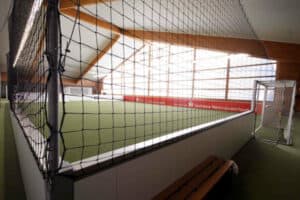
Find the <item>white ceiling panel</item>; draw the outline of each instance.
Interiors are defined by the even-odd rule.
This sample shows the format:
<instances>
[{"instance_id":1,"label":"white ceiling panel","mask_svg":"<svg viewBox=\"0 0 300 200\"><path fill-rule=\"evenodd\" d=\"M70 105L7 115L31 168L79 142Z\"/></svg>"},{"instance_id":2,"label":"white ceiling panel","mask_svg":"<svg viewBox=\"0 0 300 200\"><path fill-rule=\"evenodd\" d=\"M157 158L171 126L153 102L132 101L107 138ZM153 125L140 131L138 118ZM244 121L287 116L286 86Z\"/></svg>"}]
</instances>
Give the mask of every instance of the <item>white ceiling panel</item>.
<instances>
[{"instance_id":1,"label":"white ceiling panel","mask_svg":"<svg viewBox=\"0 0 300 200\"><path fill-rule=\"evenodd\" d=\"M99 51L103 50L111 40L110 38L115 36L110 31L97 27L97 33L95 33L95 26L89 24L81 21L81 26L74 22L74 18L68 18L61 16L62 33L63 37L62 38L62 52L66 55L65 60L65 70L64 74L76 78L80 76L80 74L94 58L95 58ZM66 50L67 47L68 53Z\"/></svg>"},{"instance_id":2,"label":"white ceiling panel","mask_svg":"<svg viewBox=\"0 0 300 200\"><path fill-rule=\"evenodd\" d=\"M244 16L242 8L238 0L230 0L226 1L214 0L204 0L200 1L190 0L151 0L147 1L137 0L128 0L126 1L112 1L112 3L102 3L95 5L86 6L82 11L99 17L120 27L130 29L139 29L155 31L197 34L245 38L254 38L254 35L246 17Z\"/></svg>"},{"instance_id":3,"label":"white ceiling panel","mask_svg":"<svg viewBox=\"0 0 300 200\"><path fill-rule=\"evenodd\" d=\"M249 19L249 20L258 36L261 40L276 41L281 42L296 43L300 44L300 0L242 0L242 4Z\"/></svg>"}]
</instances>

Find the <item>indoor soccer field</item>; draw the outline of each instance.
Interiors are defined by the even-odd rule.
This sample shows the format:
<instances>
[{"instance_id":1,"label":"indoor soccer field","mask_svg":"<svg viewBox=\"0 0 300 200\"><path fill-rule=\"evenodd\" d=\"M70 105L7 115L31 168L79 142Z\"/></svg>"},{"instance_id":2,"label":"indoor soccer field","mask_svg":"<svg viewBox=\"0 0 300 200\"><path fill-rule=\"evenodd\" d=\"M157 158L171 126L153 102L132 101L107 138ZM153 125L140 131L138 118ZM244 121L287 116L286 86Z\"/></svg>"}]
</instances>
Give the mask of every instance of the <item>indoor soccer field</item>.
<instances>
[{"instance_id":1,"label":"indoor soccer field","mask_svg":"<svg viewBox=\"0 0 300 200\"><path fill-rule=\"evenodd\" d=\"M255 150L260 150L260 141L284 151L291 150L283 146L293 145L298 137L292 137L296 126L293 119L295 108L299 107L299 78L295 69L299 62L300 52L293 38L288 39L291 29L281 16L275 18L277 11L292 10L293 4L289 3L274 10L276 4L237 0L65 0L6 0L11 2L5 16L8 48L0 58L0 97L7 98L4 102L6 114L0 113L0 119L5 125L0 134L0 142L7 144L0 151L0 156L12 151L7 148L13 146L2 138L14 137L15 144L27 199L34 200L128 199L132 200L149 199L210 199L209 195L215 193L221 196L213 199L233 199L214 189L228 190L226 180L240 171L244 173L251 164L241 165L234 160L243 149L257 139ZM242 159L253 160L252 165L261 168L258 161L264 152L254 151L253 156L243 155ZM256 186L263 183L262 172L257 180L247 182ZM263 174L274 171L272 162L268 162L269 169L262 169ZM253 189L257 192L270 182ZM267 159L276 158L266 151ZM284 173L288 169L282 168L277 174ZM286 192L282 197L289 199ZM285 32L279 38L280 31ZM286 175L292 178L294 173Z\"/></svg>"},{"instance_id":2,"label":"indoor soccer field","mask_svg":"<svg viewBox=\"0 0 300 200\"><path fill-rule=\"evenodd\" d=\"M255 80L275 80L276 64L274 60L253 56L246 52L228 52L222 50L222 45L217 48L202 48L205 42L197 37L195 44L189 44L190 40L179 34L174 37L166 36L153 40L154 30L147 35L134 30L139 25L143 30L148 30L153 24L157 7L164 10L163 18L172 20L170 30L175 33L183 32L175 23L186 20L184 15L177 18L173 10L187 5L179 1L151 5L144 1L130 2L115 1L112 5L96 3L99 9L94 10L95 5L90 4L77 14L76 8L62 9L59 15L61 27L60 32L60 41L59 72L53 76L49 72L50 66L56 66L41 52L47 52L45 36L46 32L44 18L46 11L42 6L25 45L17 57L15 65L29 67L16 67L18 78L14 99L21 126L29 128L27 136L38 158L44 162L47 158L47 151L61 156L58 162L62 167L62 161L81 163L91 159L98 162L124 156L135 151L157 145L162 145L164 141L175 138L180 134L186 134L197 127L198 132L204 128L200 125L216 124L216 120L226 120L226 117L251 110ZM227 8L242 11L240 3L236 2ZM204 18L200 18L201 12L196 11L194 16L200 20L196 24L206 23ZM138 11L143 6L144 12L137 14L136 19L131 17L131 11ZM100 19L107 21L113 26L100 25ZM197 31L189 24L192 39ZM247 28L248 22L243 18L241 22ZM196 9L206 9L198 3ZM98 12L109 8L110 12ZM261 44L254 42L260 50ZM256 36L249 33L249 39ZM178 38L171 42L169 38ZM114 13L114 17L108 13ZM124 23L128 23L128 28Z\"/></svg>"},{"instance_id":3,"label":"indoor soccer field","mask_svg":"<svg viewBox=\"0 0 300 200\"><path fill-rule=\"evenodd\" d=\"M189 128L227 117L236 113L232 112L204 109L189 108L181 107L122 101L71 101L65 103L65 111L63 111L61 103L59 110L60 118L64 119L61 132L63 140L60 140L60 145L61 155L65 149L64 161L72 162L79 161L86 158L94 156L120 148L172 133L180 130ZM48 136L48 129L44 129L44 134ZM32 118L31 122L35 122L35 118ZM39 127L38 122L36 122L36 126Z\"/></svg>"},{"instance_id":4,"label":"indoor soccer field","mask_svg":"<svg viewBox=\"0 0 300 200\"><path fill-rule=\"evenodd\" d=\"M183 1L142 1L128 1L92 2L83 6L71 4L62 5L60 12L56 13L59 26L52 34L47 28L47 7L37 1L36 5L39 9L32 13L32 20L16 53L11 71L13 84L9 89L15 113L33 150L42 170L48 167L44 164L55 160L56 169L62 169L64 161L82 163L89 159L100 165L105 161L123 157L130 153L134 154L141 149L164 145L167 140L173 139L180 140L182 134L190 135L204 130L204 126L217 125L216 120L226 121L228 116L254 111L253 96L257 89L254 85L255 81L275 81L276 69L276 61L266 57L262 44L255 40L256 36L252 31L239 1L221 4L219 16L220 22L226 20L228 24L215 21L209 22L216 25L201 28L208 20L203 14L207 8L214 7L214 2L205 2L208 7L202 5L202 2L194 2L192 6ZM219 44L209 40L203 35L213 35L221 28L224 37L231 37L243 30L256 51L238 51L234 48L228 51L223 48L232 44ZM233 9L237 11L236 15L224 17L223 13L233 13ZM189 17L181 7L191 11L193 18ZM234 35L226 28L229 26L238 31ZM53 57L47 54L52 47ZM58 38L46 39L57 34ZM80 170L86 167L81 165ZM199 37L201 32L204 37Z\"/></svg>"}]
</instances>

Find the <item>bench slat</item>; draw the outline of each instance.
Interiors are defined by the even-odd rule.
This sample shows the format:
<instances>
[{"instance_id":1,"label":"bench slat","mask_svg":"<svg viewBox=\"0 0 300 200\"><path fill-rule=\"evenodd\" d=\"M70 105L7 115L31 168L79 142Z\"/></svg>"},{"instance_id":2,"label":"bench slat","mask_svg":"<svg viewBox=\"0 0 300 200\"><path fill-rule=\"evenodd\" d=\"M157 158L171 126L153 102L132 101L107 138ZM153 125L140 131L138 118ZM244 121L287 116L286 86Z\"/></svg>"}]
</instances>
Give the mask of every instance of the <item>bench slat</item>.
<instances>
[{"instance_id":1,"label":"bench slat","mask_svg":"<svg viewBox=\"0 0 300 200\"><path fill-rule=\"evenodd\" d=\"M204 198L208 193L216 184L224 175L231 167L234 163L232 160L229 160L224 163L221 168L218 169L206 182L191 195L188 199L191 200L200 200Z\"/></svg>"},{"instance_id":2,"label":"bench slat","mask_svg":"<svg viewBox=\"0 0 300 200\"><path fill-rule=\"evenodd\" d=\"M178 190L179 190L181 186L182 186L192 179L194 176L207 167L207 165L210 165L213 161L217 159L218 158L214 156L210 156L206 159L200 164L191 170L182 177L169 186L156 196L152 199L157 200L164 200L170 198L170 196Z\"/></svg>"},{"instance_id":3,"label":"bench slat","mask_svg":"<svg viewBox=\"0 0 300 200\"><path fill-rule=\"evenodd\" d=\"M203 171L199 171L197 175L190 181L189 181L187 185L183 186L183 188L178 192L173 195L171 199L174 200L180 200L185 199L194 191L198 189L201 184L206 184L206 180L216 172L224 163L224 161L219 159L215 159L211 164L206 167Z\"/></svg>"}]
</instances>

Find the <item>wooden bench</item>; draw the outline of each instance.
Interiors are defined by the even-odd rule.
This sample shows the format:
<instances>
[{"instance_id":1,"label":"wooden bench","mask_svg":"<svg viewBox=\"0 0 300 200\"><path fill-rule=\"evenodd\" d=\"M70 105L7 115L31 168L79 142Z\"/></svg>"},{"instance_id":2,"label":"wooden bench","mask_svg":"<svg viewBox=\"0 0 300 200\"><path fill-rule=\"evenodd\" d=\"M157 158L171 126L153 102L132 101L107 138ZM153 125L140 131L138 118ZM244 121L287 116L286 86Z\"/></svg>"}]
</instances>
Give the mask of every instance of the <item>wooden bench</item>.
<instances>
[{"instance_id":1,"label":"wooden bench","mask_svg":"<svg viewBox=\"0 0 300 200\"><path fill-rule=\"evenodd\" d=\"M204 161L196 167L194 168L161 192L153 198L156 200L163 200L168 199L177 200L181 200L185 199L194 200L204 199L208 194L221 179L225 174L233 170L234 167L237 171L237 165L231 160L225 161L221 159L214 156L210 156Z\"/></svg>"}]
</instances>

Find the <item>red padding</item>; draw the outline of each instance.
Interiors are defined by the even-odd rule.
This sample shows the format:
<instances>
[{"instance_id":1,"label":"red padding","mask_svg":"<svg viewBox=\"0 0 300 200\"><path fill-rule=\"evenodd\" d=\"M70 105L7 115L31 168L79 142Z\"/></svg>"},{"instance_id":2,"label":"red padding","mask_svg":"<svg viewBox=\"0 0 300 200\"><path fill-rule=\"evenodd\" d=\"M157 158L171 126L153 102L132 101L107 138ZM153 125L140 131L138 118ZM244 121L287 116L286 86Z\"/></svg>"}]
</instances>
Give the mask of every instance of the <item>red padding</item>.
<instances>
[{"instance_id":1,"label":"red padding","mask_svg":"<svg viewBox=\"0 0 300 200\"><path fill-rule=\"evenodd\" d=\"M198 99L171 97L149 96L139 96L127 95L125 96L124 97L124 101L137 102L153 104L165 105L172 106L183 107L194 108L198 108L211 110L215 110L233 112L242 112L250 110L251 106L251 102L249 101L226 100L204 99L196 98ZM256 111L257 113L261 113L261 104L258 104L257 107Z\"/></svg>"}]
</instances>

